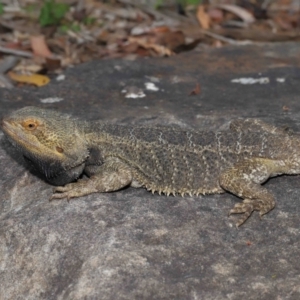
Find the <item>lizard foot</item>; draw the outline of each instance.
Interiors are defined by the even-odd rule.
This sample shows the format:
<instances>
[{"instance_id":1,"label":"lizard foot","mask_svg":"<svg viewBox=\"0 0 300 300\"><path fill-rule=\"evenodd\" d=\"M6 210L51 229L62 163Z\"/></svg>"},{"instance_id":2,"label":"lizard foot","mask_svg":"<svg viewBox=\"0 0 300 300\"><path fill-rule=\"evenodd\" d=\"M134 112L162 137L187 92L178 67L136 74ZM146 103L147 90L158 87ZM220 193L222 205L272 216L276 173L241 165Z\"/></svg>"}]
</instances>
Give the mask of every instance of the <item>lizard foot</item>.
<instances>
[{"instance_id":1,"label":"lizard foot","mask_svg":"<svg viewBox=\"0 0 300 300\"><path fill-rule=\"evenodd\" d=\"M259 212L260 218L274 208L275 204L275 201L271 198L269 199L260 200L256 199L254 200L248 199L244 199L242 202L235 204L234 208L230 210L229 215L234 214L243 214L242 218L240 218L236 224L236 228L242 225L251 215L254 210Z\"/></svg>"},{"instance_id":2,"label":"lizard foot","mask_svg":"<svg viewBox=\"0 0 300 300\"><path fill-rule=\"evenodd\" d=\"M91 181L83 180L79 180L79 181L72 183L70 183L64 186L59 186L54 188L53 190L53 194L50 198L49 201L60 199L67 198L68 201L72 198L80 197L86 195L97 192L97 190L92 187L92 185L87 183Z\"/></svg>"},{"instance_id":3,"label":"lizard foot","mask_svg":"<svg viewBox=\"0 0 300 300\"><path fill-rule=\"evenodd\" d=\"M230 210L229 215L234 214L243 214L243 215L238 221L236 224L236 227L238 227L242 225L251 215L254 209L252 201L249 199L245 199L243 202L235 204L234 208Z\"/></svg>"},{"instance_id":4,"label":"lizard foot","mask_svg":"<svg viewBox=\"0 0 300 300\"><path fill-rule=\"evenodd\" d=\"M260 211L260 216L263 216L262 209L264 207L262 204L264 203L259 200L244 199L242 202L235 204L234 208L230 210L229 215L234 214L243 214L243 215L238 221L236 224L236 227L238 227L242 225L251 215L254 210L256 210Z\"/></svg>"}]
</instances>

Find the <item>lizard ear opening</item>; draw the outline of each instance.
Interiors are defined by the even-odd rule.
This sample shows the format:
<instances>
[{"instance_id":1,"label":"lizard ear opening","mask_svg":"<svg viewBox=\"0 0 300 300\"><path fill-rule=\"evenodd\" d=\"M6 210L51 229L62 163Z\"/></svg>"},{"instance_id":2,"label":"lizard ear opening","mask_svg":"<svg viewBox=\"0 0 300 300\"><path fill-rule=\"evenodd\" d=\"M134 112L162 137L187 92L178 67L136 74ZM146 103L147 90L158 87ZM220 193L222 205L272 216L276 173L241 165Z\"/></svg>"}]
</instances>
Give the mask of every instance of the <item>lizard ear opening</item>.
<instances>
[{"instance_id":1,"label":"lizard ear opening","mask_svg":"<svg viewBox=\"0 0 300 300\"><path fill-rule=\"evenodd\" d=\"M31 131L37 128L39 124L36 120L28 119L29 120L24 120L26 121L22 122L22 126L27 130Z\"/></svg>"},{"instance_id":2,"label":"lizard ear opening","mask_svg":"<svg viewBox=\"0 0 300 300\"><path fill-rule=\"evenodd\" d=\"M64 149L58 146L56 146L56 151L60 153L63 153L64 151Z\"/></svg>"}]
</instances>

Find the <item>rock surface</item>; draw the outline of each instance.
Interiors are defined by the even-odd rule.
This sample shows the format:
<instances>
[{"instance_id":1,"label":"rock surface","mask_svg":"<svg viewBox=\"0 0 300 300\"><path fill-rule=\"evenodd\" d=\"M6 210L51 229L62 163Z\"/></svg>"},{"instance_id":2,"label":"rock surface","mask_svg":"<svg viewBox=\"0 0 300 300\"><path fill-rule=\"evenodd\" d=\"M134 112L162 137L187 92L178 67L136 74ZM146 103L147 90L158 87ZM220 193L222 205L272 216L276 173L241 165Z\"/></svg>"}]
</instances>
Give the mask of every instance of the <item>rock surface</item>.
<instances>
[{"instance_id":1,"label":"rock surface","mask_svg":"<svg viewBox=\"0 0 300 300\"><path fill-rule=\"evenodd\" d=\"M143 189L128 188L118 192L92 195L73 200L48 202L53 188L25 168L20 157L3 138L0 145L0 241L0 299L222 299L300 299L300 241L299 205L300 187L299 176L284 176L270 180L265 184L276 195L277 207L260 221L256 213L238 231L234 225L236 219L227 217L228 211L239 199L229 194L192 197L170 197L154 195ZM195 52L166 59L143 59L135 61L98 61L78 66L65 72L66 78L63 82L54 80L49 85L38 89L32 87L0 91L0 117L14 109L29 105L54 108L88 119L95 119L126 124L167 124L189 128L212 129L225 128L234 117L258 117L278 125L285 125L300 130L300 44L284 44L227 48ZM201 94L189 96L199 82ZM137 94L146 96L139 98L125 98Z\"/></svg>"}]
</instances>

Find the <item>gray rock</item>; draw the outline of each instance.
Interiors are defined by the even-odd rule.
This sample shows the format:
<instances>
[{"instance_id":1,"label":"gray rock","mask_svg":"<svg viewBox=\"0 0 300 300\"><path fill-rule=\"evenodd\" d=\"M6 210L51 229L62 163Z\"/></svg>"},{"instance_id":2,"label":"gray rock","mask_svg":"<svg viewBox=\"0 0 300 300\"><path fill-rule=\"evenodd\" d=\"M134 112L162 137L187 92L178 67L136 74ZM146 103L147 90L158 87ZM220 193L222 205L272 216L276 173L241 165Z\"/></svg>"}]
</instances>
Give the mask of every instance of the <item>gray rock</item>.
<instances>
[{"instance_id":1,"label":"gray rock","mask_svg":"<svg viewBox=\"0 0 300 300\"><path fill-rule=\"evenodd\" d=\"M233 226L237 218L227 216L229 210L239 199L229 194L192 197L170 197L153 195L145 190L129 188L118 192L103 194L95 194L69 201L48 201L53 188L26 168L18 154L3 138L0 145L0 190L0 281L1 299L230 299L300 299L300 250L299 201L300 189L299 176L284 176L270 180L266 185L276 195L277 207L260 221L256 213L238 230ZM229 121L236 117L259 117L279 125L300 129L299 119L300 111L300 64L299 60L300 44L285 44L216 49L176 56L169 59L143 59L135 61L110 60L87 63L68 70L64 81L53 81L47 86L38 89L31 87L9 91L0 90L0 116L14 109L29 105L54 108L89 119L99 119L126 124L158 124L205 129L214 129L226 127ZM133 86L144 92L145 98L126 98L122 90ZM268 78L267 83L242 84L241 78ZM201 93L193 96L188 95L200 83ZM147 90L146 83L153 83L159 91ZM40 101L50 97L64 99L57 102Z\"/></svg>"}]
</instances>

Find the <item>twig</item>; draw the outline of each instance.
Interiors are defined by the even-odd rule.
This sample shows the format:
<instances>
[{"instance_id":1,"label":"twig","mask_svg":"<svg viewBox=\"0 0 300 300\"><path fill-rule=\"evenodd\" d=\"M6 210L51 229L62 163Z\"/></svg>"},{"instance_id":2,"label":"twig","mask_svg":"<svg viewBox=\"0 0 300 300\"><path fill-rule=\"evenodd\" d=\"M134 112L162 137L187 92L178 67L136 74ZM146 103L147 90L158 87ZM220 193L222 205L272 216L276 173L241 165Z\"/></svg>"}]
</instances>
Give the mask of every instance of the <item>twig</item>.
<instances>
[{"instance_id":1,"label":"twig","mask_svg":"<svg viewBox=\"0 0 300 300\"><path fill-rule=\"evenodd\" d=\"M0 74L4 74L15 66L20 60L20 59L14 56L8 56L1 62L0 67Z\"/></svg>"},{"instance_id":2,"label":"twig","mask_svg":"<svg viewBox=\"0 0 300 300\"><path fill-rule=\"evenodd\" d=\"M27 51L17 50L9 48L7 48L0 46L0 52L11 54L18 56L26 57L28 58L32 58L33 56L33 54L32 53Z\"/></svg>"},{"instance_id":3,"label":"twig","mask_svg":"<svg viewBox=\"0 0 300 300\"><path fill-rule=\"evenodd\" d=\"M226 43L234 45L242 45L240 46L246 45L253 44L253 42L249 40L239 41L234 40L229 38L227 38L221 35L214 33L211 32L206 30L202 30L203 34L204 34L211 37Z\"/></svg>"},{"instance_id":4,"label":"twig","mask_svg":"<svg viewBox=\"0 0 300 300\"><path fill-rule=\"evenodd\" d=\"M6 88L13 88L13 84L12 83L5 75L6 72L12 68L19 62L19 58L12 56L8 56L1 62L0 67L0 86Z\"/></svg>"},{"instance_id":5,"label":"twig","mask_svg":"<svg viewBox=\"0 0 300 300\"><path fill-rule=\"evenodd\" d=\"M0 74L0 86L1 88L5 88L12 89L14 87L10 80L4 75L2 74Z\"/></svg>"}]
</instances>

